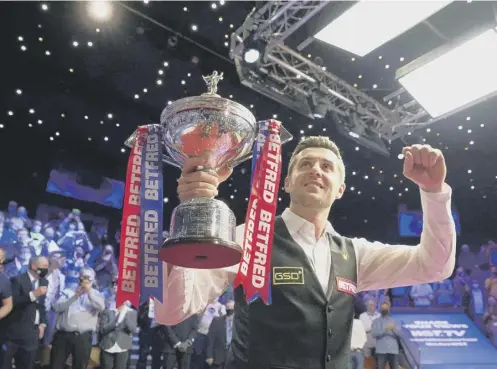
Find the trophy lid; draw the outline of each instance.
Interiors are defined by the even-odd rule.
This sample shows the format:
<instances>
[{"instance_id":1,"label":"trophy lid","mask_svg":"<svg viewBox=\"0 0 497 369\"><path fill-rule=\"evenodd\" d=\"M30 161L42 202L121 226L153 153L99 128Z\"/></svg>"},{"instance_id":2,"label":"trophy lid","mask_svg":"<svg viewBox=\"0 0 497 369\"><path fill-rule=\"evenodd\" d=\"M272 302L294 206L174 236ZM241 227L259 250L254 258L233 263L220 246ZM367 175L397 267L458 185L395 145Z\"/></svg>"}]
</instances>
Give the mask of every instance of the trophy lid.
<instances>
[{"instance_id":1,"label":"trophy lid","mask_svg":"<svg viewBox=\"0 0 497 369\"><path fill-rule=\"evenodd\" d=\"M217 93L219 81L223 80L223 73L219 73L215 70L211 75L203 76L203 78L207 85L207 92L199 96L186 97L173 102L164 109L161 115L160 121L163 125L173 116L178 113L185 110L200 109L210 109L226 111L227 114L234 114L242 117L255 126L256 119L252 112L244 106L232 100L221 97Z\"/></svg>"}]
</instances>

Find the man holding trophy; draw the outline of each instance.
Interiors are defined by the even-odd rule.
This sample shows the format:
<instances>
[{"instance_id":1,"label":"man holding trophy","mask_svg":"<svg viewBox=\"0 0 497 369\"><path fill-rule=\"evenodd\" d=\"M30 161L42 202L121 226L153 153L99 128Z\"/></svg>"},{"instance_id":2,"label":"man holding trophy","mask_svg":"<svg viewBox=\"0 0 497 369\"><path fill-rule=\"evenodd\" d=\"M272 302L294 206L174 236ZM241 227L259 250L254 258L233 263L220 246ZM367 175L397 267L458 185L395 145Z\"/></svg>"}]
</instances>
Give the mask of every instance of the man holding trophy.
<instances>
[{"instance_id":1,"label":"man holding trophy","mask_svg":"<svg viewBox=\"0 0 497 369\"><path fill-rule=\"evenodd\" d=\"M223 293L230 282L235 285L235 316L232 341L224 369L262 369L281 368L304 369L344 369L348 366L354 297L360 291L427 283L445 279L451 275L455 262L456 233L451 213L451 188L445 183L446 167L442 152L427 145L416 145L404 148L404 176L419 186L424 217L423 232L418 246L392 245L339 235L328 221L329 213L334 202L342 197L345 190L345 168L339 149L328 137L308 137L298 144L291 157L284 187L291 199L290 206L279 216L275 215L284 131L278 122L270 121L247 142L254 143L252 187L245 224L236 227L236 232L231 232L235 220L231 212L212 199L218 194L218 185L229 177L238 161L229 158L241 158L247 153L237 152L233 143L237 138L241 148L245 124L238 117L250 115L238 106L236 112L226 100L210 95L192 103L168 107L161 118L167 152L183 170L178 182L178 193L181 203L174 211L171 224L171 236L160 251L161 259L167 263L163 288L164 300L155 307L156 321L161 324L174 325L197 313ZM196 144L187 149L186 144L198 125L202 133L195 136ZM184 114L192 114L191 106L203 107L202 113L189 120ZM222 114L205 112L213 107L228 106ZM223 117L232 116L236 118L220 123ZM186 120L194 125L185 129Z\"/></svg>"}]
</instances>

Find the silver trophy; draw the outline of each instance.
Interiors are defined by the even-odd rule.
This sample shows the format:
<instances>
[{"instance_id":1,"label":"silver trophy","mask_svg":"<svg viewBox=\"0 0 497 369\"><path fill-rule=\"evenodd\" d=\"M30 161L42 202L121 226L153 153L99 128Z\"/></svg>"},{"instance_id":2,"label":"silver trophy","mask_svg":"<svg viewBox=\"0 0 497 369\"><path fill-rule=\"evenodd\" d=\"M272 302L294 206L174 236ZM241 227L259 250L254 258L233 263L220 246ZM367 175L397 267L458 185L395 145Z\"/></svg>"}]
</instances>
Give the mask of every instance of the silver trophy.
<instances>
[{"instance_id":1,"label":"silver trophy","mask_svg":"<svg viewBox=\"0 0 497 369\"><path fill-rule=\"evenodd\" d=\"M186 161L198 170L216 171L226 166L233 167L251 158L253 144L259 132L259 126L253 114L241 104L217 95L217 84L224 76L215 71L212 75L203 77L208 87L208 92L198 96L184 98L176 101L166 107L161 115L161 121L164 145L167 152L162 158L165 162L182 169ZM203 269L212 269L230 266L239 263L243 249L235 240L236 220L234 214L225 203L219 200L207 198L196 198L181 203L173 210L170 227L170 237L165 241L160 253L161 259L173 265L190 268ZM292 140L292 136L282 126L280 134L282 143ZM136 131L125 143L131 147L136 136Z\"/></svg>"}]
</instances>

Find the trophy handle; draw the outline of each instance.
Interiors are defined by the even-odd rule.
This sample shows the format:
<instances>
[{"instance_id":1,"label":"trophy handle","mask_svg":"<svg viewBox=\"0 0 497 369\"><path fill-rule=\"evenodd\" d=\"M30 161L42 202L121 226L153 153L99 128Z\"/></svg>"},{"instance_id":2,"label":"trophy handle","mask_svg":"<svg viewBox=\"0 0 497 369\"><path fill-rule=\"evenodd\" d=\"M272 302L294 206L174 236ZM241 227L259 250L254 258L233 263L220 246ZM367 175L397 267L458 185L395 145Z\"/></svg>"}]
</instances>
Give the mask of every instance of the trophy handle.
<instances>
[{"instance_id":1,"label":"trophy handle","mask_svg":"<svg viewBox=\"0 0 497 369\"><path fill-rule=\"evenodd\" d=\"M281 144L285 144L293 139L293 135L281 125L280 128L280 134ZM250 152L243 156L239 158L231 165L233 168L252 158L253 154L252 150L250 150ZM261 125L257 125L257 135L259 132L259 126Z\"/></svg>"}]
</instances>

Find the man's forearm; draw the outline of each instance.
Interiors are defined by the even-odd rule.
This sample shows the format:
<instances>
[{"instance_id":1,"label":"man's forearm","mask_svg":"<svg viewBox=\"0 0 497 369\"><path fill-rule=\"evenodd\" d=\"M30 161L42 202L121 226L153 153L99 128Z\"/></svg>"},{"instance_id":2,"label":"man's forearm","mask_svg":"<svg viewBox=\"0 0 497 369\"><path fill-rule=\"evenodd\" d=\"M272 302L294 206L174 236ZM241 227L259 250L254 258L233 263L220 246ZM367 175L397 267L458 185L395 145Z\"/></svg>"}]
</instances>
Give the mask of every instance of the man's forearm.
<instances>
[{"instance_id":1,"label":"man's forearm","mask_svg":"<svg viewBox=\"0 0 497 369\"><path fill-rule=\"evenodd\" d=\"M52 305L52 310L58 313L66 311L70 306L71 304L77 300L78 296L76 295L75 295L69 299L59 302L56 303Z\"/></svg>"},{"instance_id":2,"label":"man's forearm","mask_svg":"<svg viewBox=\"0 0 497 369\"><path fill-rule=\"evenodd\" d=\"M12 306L3 306L1 307L0 308L0 320L4 318L11 312L12 308Z\"/></svg>"},{"instance_id":3,"label":"man's forearm","mask_svg":"<svg viewBox=\"0 0 497 369\"><path fill-rule=\"evenodd\" d=\"M169 326L175 325L204 309L210 302L222 294L236 273L238 266L220 269L206 270L182 268L168 265L168 274L166 287L164 293L163 303L155 301L155 315L157 323Z\"/></svg>"}]
</instances>

